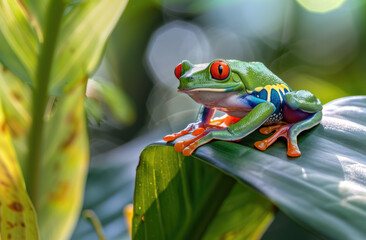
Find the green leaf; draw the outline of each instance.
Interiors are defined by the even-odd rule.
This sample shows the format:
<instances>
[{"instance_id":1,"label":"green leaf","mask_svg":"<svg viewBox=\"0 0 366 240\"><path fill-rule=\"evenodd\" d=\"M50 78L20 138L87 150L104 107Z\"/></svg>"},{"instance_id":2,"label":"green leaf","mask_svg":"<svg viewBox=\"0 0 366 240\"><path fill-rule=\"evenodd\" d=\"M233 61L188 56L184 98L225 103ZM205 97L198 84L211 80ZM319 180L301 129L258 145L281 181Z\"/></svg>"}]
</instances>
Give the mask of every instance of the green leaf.
<instances>
[{"instance_id":1,"label":"green leaf","mask_svg":"<svg viewBox=\"0 0 366 240\"><path fill-rule=\"evenodd\" d=\"M46 11L50 1L48 0L23 0L24 4L29 10L33 15L34 19L32 19L34 23L34 25L38 27L40 29L44 29L46 15Z\"/></svg>"},{"instance_id":2,"label":"green leaf","mask_svg":"<svg viewBox=\"0 0 366 240\"><path fill-rule=\"evenodd\" d=\"M19 166L17 162L16 156L11 142L9 129L2 108L1 100L0 103L0 152L0 239L39 239L36 215L33 207L26 192L24 180Z\"/></svg>"},{"instance_id":3,"label":"green leaf","mask_svg":"<svg viewBox=\"0 0 366 240\"><path fill-rule=\"evenodd\" d=\"M268 225L272 222L274 209L269 201L265 198L252 190L246 188L239 184L236 184L231 193L223 203L209 227L204 235L204 240L239 239L260 239L263 234L263 231L267 229Z\"/></svg>"},{"instance_id":4,"label":"green leaf","mask_svg":"<svg viewBox=\"0 0 366 240\"><path fill-rule=\"evenodd\" d=\"M42 239L68 239L74 227L79 215L83 198L83 194L88 166L89 154L89 144L84 109L85 89L81 84L77 88L61 97L57 102L52 114L46 122L46 128L43 145L42 166L40 173L40 183L38 211L40 231Z\"/></svg>"},{"instance_id":5,"label":"green leaf","mask_svg":"<svg viewBox=\"0 0 366 240\"><path fill-rule=\"evenodd\" d=\"M224 238L237 239L256 239L261 236L272 219L274 210L271 203L261 195L238 184L235 180L216 169L203 163L192 157L185 157L168 146L151 146L142 151L140 163L137 170L134 199L134 211L132 233L133 239L220 239Z\"/></svg>"},{"instance_id":6,"label":"green leaf","mask_svg":"<svg viewBox=\"0 0 366 240\"><path fill-rule=\"evenodd\" d=\"M88 1L82 1L80 4L73 6L64 18L61 29L55 56L55 62L51 76L51 94L61 95L59 94L70 89L76 84L81 82L85 83L95 70L101 59L107 39L112 31L126 5L127 0L106 0L102 1L96 0L90 0Z\"/></svg>"},{"instance_id":7,"label":"green leaf","mask_svg":"<svg viewBox=\"0 0 366 240\"><path fill-rule=\"evenodd\" d=\"M23 5L21 1L0 1L0 61L15 74L23 80L31 84L33 83L39 48L38 46L39 42L37 34L34 27L31 25L32 19L30 14Z\"/></svg>"},{"instance_id":8,"label":"green leaf","mask_svg":"<svg viewBox=\"0 0 366 240\"><path fill-rule=\"evenodd\" d=\"M100 124L104 116L104 114L103 109L101 105L97 100L89 98L86 98L84 104L86 112L88 116L88 120L90 119L93 123L93 121L97 123L98 124Z\"/></svg>"},{"instance_id":9,"label":"green leaf","mask_svg":"<svg viewBox=\"0 0 366 240\"><path fill-rule=\"evenodd\" d=\"M286 145L282 142L277 142L263 153L253 147L254 142L265 137L257 132L252 134L239 143L216 141L200 147L195 153L194 157L219 169L239 182L247 184L270 199L282 211L304 227L316 234L329 239L346 239L350 236L355 239L362 239L366 234L364 224L366 220L366 152L365 144L366 138L366 96L358 96L339 99L325 105L323 110L324 116L320 125L299 136L298 144L302 152L302 157L294 159L286 156ZM163 143L158 143L165 146L150 146L145 151L155 148L155 159L159 159L169 166L172 162L191 161L191 158L184 158L180 155L168 158L164 154L170 147ZM161 198L163 193L153 186L143 194L136 187L135 204L143 201L148 203L157 196ZM166 210L172 211L170 206L162 208L160 213L156 211L156 215L151 217L151 221L159 222L159 214L164 215ZM170 198L173 205L178 208L179 192L172 192ZM138 232L136 225L138 215L147 213L136 210L134 234ZM137 176L137 185L145 178L151 178L152 176ZM150 162L150 171L159 172ZM146 164L143 155L139 169ZM155 197L149 194L153 189L157 189ZM175 224L174 223L164 224L165 229ZM160 231L147 228L147 233L154 232ZM155 179L161 181L159 174ZM197 179L191 179L195 184Z\"/></svg>"},{"instance_id":10,"label":"green leaf","mask_svg":"<svg viewBox=\"0 0 366 240\"><path fill-rule=\"evenodd\" d=\"M130 100L125 93L121 91L118 87L108 82L99 80L89 79L86 94L88 98L95 99L101 104L107 107L112 116L114 120L127 124L132 124L135 119L135 112L133 108ZM88 104L90 110L95 110L91 113L98 119L99 114L97 106L91 104L94 103L90 102Z\"/></svg>"}]
</instances>

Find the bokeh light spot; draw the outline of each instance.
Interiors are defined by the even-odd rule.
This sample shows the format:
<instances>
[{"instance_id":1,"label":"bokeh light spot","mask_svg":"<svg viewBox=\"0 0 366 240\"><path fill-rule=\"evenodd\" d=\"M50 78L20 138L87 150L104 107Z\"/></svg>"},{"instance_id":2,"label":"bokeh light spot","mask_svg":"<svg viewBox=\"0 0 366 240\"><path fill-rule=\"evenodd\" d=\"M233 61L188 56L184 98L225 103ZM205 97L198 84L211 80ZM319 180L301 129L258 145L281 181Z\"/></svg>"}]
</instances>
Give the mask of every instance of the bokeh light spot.
<instances>
[{"instance_id":1,"label":"bokeh light spot","mask_svg":"<svg viewBox=\"0 0 366 240\"><path fill-rule=\"evenodd\" d=\"M345 1L346 0L297 0L298 3L303 7L309 11L314 12L321 13L325 13L336 9L340 7Z\"/></svg>"}]
</instances>

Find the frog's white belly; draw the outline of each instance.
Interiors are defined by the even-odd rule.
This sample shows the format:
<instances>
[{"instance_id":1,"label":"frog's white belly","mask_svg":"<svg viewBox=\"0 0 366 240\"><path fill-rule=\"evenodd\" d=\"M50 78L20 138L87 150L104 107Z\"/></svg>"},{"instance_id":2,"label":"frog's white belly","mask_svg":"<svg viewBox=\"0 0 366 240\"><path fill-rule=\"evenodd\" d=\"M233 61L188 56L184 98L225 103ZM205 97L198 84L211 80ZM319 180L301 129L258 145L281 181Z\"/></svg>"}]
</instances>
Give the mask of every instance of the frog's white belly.
<instances>
[{"instance_id":1,"label":"frog's white belly","mask_svg":"<svg viewBox=\"0 0 366 240\"><path fill-rule=\"evenodd\" d=\"M238 92L218 92L196 91L193 92L187 92L196 102L204 105L208 108L213 108L226 113L231 116L236 117L242 118L246 116L252 109L250 106L246 106L239 98Z\"/></svg>"}]
</instances>

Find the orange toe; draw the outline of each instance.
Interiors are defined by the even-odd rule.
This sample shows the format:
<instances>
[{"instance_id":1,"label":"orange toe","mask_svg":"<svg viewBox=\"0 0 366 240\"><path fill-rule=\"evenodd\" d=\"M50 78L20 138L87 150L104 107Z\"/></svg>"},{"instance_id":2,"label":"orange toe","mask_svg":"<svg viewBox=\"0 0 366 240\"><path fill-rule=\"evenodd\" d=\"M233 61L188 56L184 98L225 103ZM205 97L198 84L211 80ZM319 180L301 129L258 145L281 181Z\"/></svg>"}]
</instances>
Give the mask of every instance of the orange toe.
<instances>
[{"instance_id":1,"label":"orange toe","mask_svg":"<svg viewBox=\"0 0 366 240\"><path fill-rule=\"evenodd\" d=\"M268 145L266 140L262 140L264 141L258 141L254 143L255 147L260 150L263 151L267 149Z\"/></svg>"},{"instance_id":2,"label":"orange toe","mask_svg":"<svg viewBox=\"0 0 366 240\"><path fill-rule=\"evenodd\" d=\"M302 154L301 153L298 147L294 145L288 147L287 155L291 157L298 157Z\"/></svg>"},{"instance_id":3,"label":"orange toe","mask_svg":"<svg viewBox=\"0 0 366 240\"><path fill-rule=\"evenodd\" d=\"M182 153L183 153L184 156L188 156L192 155L193 151L194 153L195 148L191 148L191 146L189 146L185 148Z\"/></svg>"},{"instance_id":4,"label":"orange toe","mask_svg":"<svg viewBox=\"0 0 366 240\"><path fill-rule=\"evenodd\" d=\"M205 129L203 128L199 128L195 130L192 132L193 137L194 136L197 136L205 131Z\"/></svg>"},{"instance_id":5,"label":"orange toe","mask_svg":"<svg viewBox=\"0 0 366 240\"><path fill-rule=\"evenodd\" d=\"M182 152L185 147L183 140L182 142L177 142L174 146L175 150L178 152Z\"/></svg>"},{"instance_id":6,"label":"orange toe","mask_svg":"<svg viewBox=\"0 0 366 240\"><path fill-rule=\"evenodd\" d=\"M174 135L168 135L164 137L163 140L166 141L172 141L176 139Z\"/></svg>"}]
</instances>

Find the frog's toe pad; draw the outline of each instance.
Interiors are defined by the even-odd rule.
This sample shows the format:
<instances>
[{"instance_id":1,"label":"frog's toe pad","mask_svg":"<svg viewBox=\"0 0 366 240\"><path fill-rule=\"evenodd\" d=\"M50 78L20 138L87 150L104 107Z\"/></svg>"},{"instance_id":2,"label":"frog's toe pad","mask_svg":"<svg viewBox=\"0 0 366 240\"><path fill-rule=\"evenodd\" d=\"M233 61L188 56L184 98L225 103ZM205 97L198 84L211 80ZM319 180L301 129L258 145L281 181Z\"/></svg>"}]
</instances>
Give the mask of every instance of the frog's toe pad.
<instances>
[{"instance_id":1,"label":"frog's toe pad","mask_svg":"<svg viewBox=\"0 0 366 240\"><path fill-rule=\"evenodd\" d=\"M178 152L182 152L186 145L185 145L183 141L182 142L178 142L174 145L174 149Z\"/></svg>"},{"instance_id":2,"label":"frog's toe pad","mask_svg":"<svg viewBox=\"0 0 366 240\"><path fill-rule=\"evenodd\" d=\"M192 155L192 154L196 148L197 147L192 146L194 145L190 145L188 146L184 149L182 153L183 153L184 156L188 156Z\"/></svg>"},{"instance_id":3,"label":"frog's toe pad","mask_svg":"<svg viewBox=\"0 0 366 240\"><path fill-rule=\"evenodd\" d=\"M301 153L297 145L292 145L292 144L289 146L288 147L287 155L290 157L298 157L302 154Z\"/></svg>"},{"instance_id":4,"label":"frog's toe pad","mask_svg":"<svg viewBox=\"0 0 366 240\"><path fill-rule=\"evenodd\" d=\"M171 135L166 135L163 139L164 141L168 141L166 142L172 141L176 139L173 134Z\"/></svg>"},{"instance_id":5,"label":"frog's toe pad","mask_svg":"<svg viewBox=\"0 0 366 240\"><path fill-rule=\"evenodd\" d=\"M261 141L258 141L254 143L255 147L260 150L262 151L266 150L268 146L268 142L265 140Z\"/></svg>"}]
</instances>

